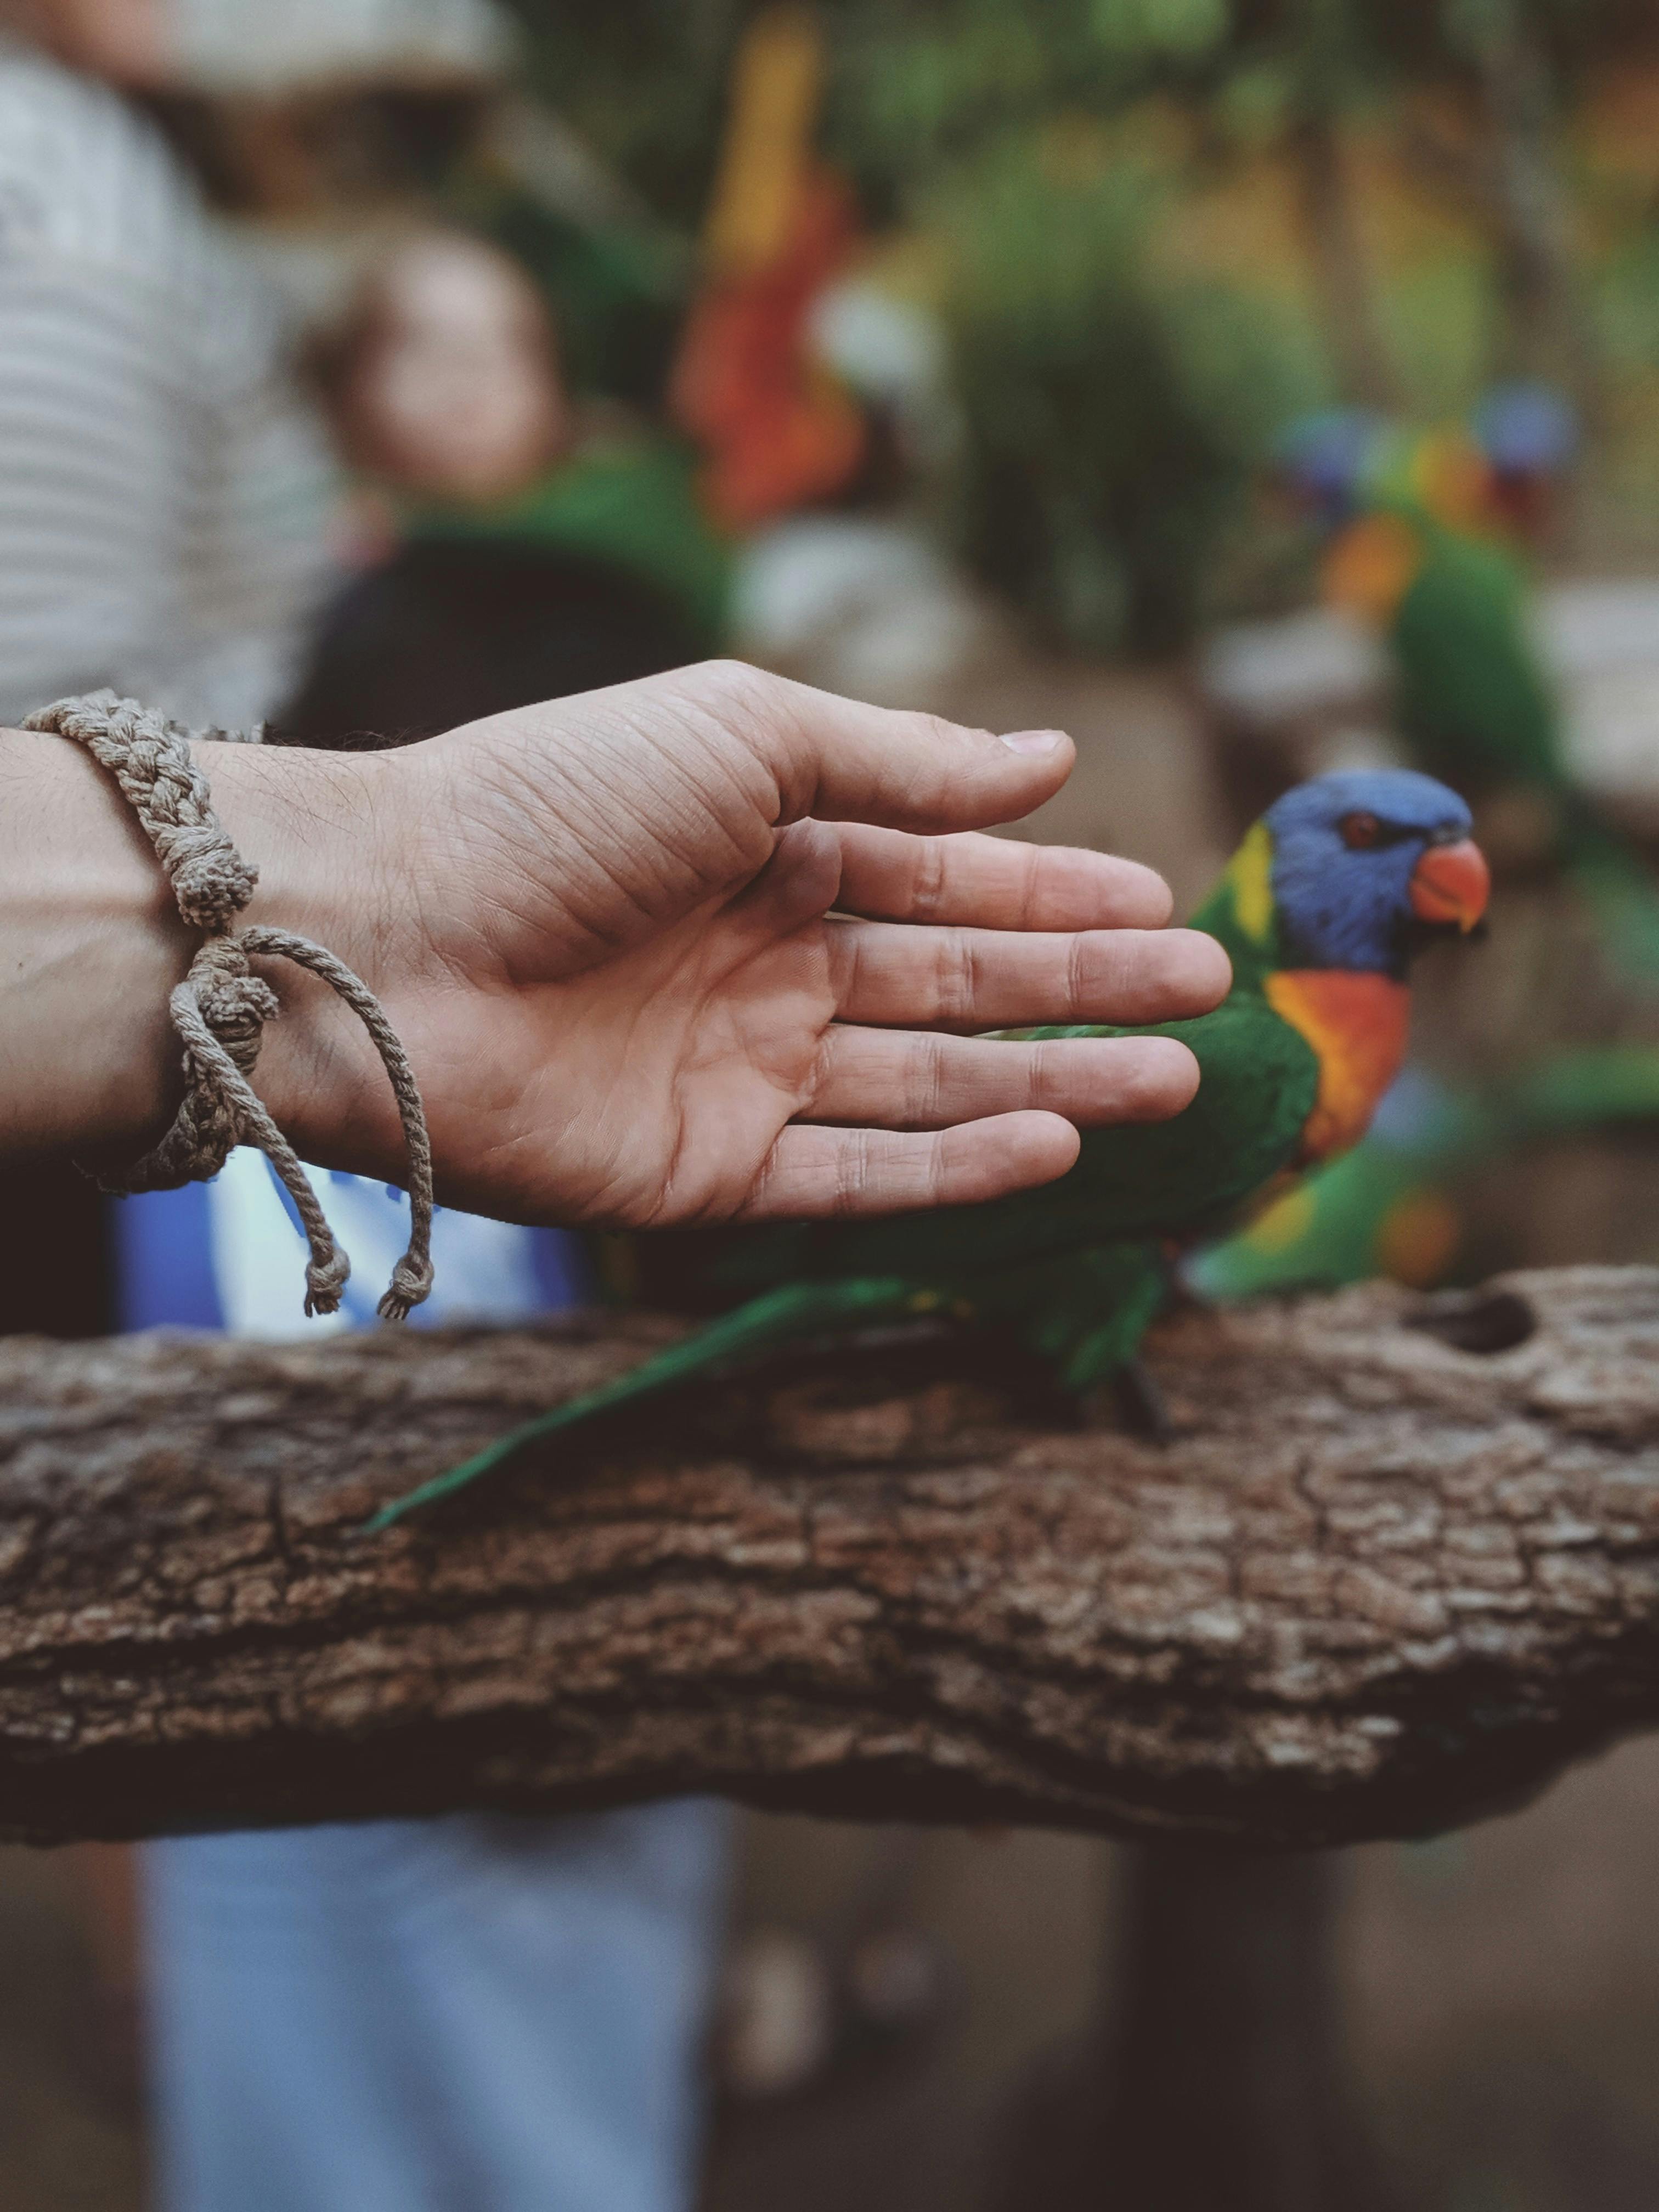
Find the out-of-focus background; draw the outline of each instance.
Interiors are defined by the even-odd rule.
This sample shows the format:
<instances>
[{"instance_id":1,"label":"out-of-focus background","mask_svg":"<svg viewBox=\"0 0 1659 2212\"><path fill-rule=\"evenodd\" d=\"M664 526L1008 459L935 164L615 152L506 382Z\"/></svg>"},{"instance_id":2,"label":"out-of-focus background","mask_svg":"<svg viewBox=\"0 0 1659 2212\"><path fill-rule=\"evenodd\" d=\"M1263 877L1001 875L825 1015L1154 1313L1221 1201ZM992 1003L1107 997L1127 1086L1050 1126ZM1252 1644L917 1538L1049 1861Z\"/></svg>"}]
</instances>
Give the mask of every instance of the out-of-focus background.
<instances>
[{"instance_id":1,"label":"out-of-focus background","mask_svg":"<svg viewBox=\"0 0 1659 2212\"><path fill-rule=\"evenodd\" d=\"M1358 1168L1193 1268L1215 1297L1391 1272L1427 1287L1516 1264L1659 1257L1659 21L1642 0L825 0L815 9L718 1L187 0L166 82L134 94L288 305L294 361L352 485L335 526L335 575L276 730L303 740L416 735L493 708L725 649L833 689L1005 728L1059 724L1078 739L1079 770L1035 830L1152 860L1191 904L1258 808L1297 775L1394 759L1429 765L1470 794L1498 880L1487 943L1424 972L1413 1067ZM1079 1838L884 1831L748 1818L714 2046L708 2212L989 2212L1026 2085L1110 2020L1121 1956L1124 1855ZM1649 1876L1659 1747L1637 1743L1567 1778L1540 1805L1458 1837L1344 1856L1336 1948L1354 2109L1399 2203L1459 2212L1647 2212L1659 2199L1659 1909ZM118 1863L0 1851L0 2212L125 2212L144 2202L143 2059ZM97 1326L82 1310L11 1323Z\"/></svg>"}]
</instances>

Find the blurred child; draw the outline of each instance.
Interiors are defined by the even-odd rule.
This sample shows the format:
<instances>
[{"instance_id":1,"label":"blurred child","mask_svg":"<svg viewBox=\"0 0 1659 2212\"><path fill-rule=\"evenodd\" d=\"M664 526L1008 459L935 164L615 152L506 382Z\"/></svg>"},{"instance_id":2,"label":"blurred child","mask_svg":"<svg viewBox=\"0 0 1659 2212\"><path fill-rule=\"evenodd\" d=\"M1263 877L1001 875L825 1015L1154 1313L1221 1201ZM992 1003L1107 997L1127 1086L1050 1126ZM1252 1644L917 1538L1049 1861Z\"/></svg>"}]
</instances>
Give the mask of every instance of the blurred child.
<instances>
[{"instance_id":1,"label":"blurred child","mask_svg":"<svg viewBox=\"0 0 1659 2212\"><path fill-rule=\"evenodd\" d=\"M568 694L702 657L720 644L727 584L727 550L702 514L693 486L693 457L670 440L576 404L563 386L551 317L528 276L495 247L460 232L415 234L372 274L346 323L319 356L319 372L346 455L362 474L356 556L368 565L326 618L311 676L279 721L285 735L311 742L365 729L398 738L426 735L534 698Z\"/></svg>"}]
</instances>

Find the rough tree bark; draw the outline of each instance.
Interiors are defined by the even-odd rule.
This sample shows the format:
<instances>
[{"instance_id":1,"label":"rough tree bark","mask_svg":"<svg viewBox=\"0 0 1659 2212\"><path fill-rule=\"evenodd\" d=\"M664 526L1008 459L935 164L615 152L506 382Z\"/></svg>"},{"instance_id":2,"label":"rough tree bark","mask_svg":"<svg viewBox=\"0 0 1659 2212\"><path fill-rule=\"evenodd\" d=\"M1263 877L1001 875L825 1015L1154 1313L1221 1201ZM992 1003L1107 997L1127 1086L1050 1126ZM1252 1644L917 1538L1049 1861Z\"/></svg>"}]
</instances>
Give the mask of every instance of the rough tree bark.
<instances>
[{"instance_id":1,"label":"rough tree bark","mask_svg":"<svg viewBox=\"0 0 1659 2212\"><path fill-rule=\"evenodd\" d=\"M1376 289L1343 132L1344 122L1363 101L1368 90L1364 46L1355 22L1352 0L1298 0L1289 19L1293 27L1291 117L1285 143L1323 333L1342 398L1388 414L1401 412L1405 401L1378 311Z\"/></svg>"},{"instance_id":2,"label":"rough tree bark","mask_svg":"<svg viewBox=\"0 0 1659 2212\"><path fill-rule=\"evenodd\" d=\"M483 1805L563 1808L702 1787L777 1806L935 1820L1009 1819L1258 1847L1325 1844L1455 1824L1522 1797L1569 1761L1659 1713L1659 1271L1589 1269L1512 1278L1470 1302L1431 1308L1382 1286L1286 1308L1176 1316L1151 1357L1176 1425L1168 1444L1078 1425L981 1341L890 1342L689 1394L562 1449L376 1540L355 1534L372 1507L537 1407L626 1365L672 1324L595 1316L543 1334L380 1336L274 1347L179 1339L0 1345L0 1829L40 1840Z\"/></svg>"},{"instance_id":3,"label":"rough tree bark","mask_svg":"<svg viewBox=\"0 0 1659 2212\"><path fill-rule=\"evenodd\" d=\"M1485 228L1492 246L1499 316L1492 374L1539 378L1560 384L1572 396L1586 428L1594 429L1606 415L1605 365L1586 289L1570 181L1564 164L1559 88L1538 23L1510 0L1498 3L1470 14L1466 49L1473 68L1474 101L1467 134L1452 131L1429 110L1407 100L1398 118L1407 162L1420 185L1461 200Z\"/></svg>"},{"instance_id":4,"label":"rough tree bark","mask_svg":"<svg viewBox=\"0 0 1659 2212\"><path fill-rule=\"evenodd\" d=\"M1310 107L1298 118L1287 139L1301 223L1326 343L1343 400L1386 414L1401 412L1405 399L1382 333L1369 263L1360 231L1356 197L1347 177L1342 143L1334 118Z\"/></svg>"}]
</instances>

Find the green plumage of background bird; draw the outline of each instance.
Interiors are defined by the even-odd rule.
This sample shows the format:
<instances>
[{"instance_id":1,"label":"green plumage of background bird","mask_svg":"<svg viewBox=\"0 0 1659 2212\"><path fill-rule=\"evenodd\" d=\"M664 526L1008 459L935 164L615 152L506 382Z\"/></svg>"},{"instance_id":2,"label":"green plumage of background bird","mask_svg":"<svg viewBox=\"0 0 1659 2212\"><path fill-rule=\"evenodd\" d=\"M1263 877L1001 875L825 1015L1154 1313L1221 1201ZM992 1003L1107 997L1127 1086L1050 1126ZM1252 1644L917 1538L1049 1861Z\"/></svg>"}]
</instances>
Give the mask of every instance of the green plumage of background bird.
<instances>
[{"instance_id":1,"label":"green plumage of background bird","mask_svg":"<svg viewBox=\"0 0 1659 2212\"><path fill-rule=\"evenodd\" d=\"M1291 790L1251 830L1194 923L1218 938L1234 962L1231 994L1211 1014L1138 1032L1178 1037L1197 1055L1202 1077L1194 1102L1168 1121L1085 1131L1077 1164L1055 1182L989 1203L869 1221L786 1225L734 1232L716 1271L723 1287L747 1301L614 1382L559 1406L381 1511L372 1529L478 1480L530 1443L695 1377L790 1345L927 1315L1000 1329L1051 1363L1063 1388L1081 1393L1126 1366L1168 1292L1171 1247L1221 1230L1285 1176L1355 1142L1398 1070L1407 1039L1409 959L1425 932L1470 928L1484 909L1488 879L1463 801L1432 779L1406 770L1332 775ZM1102 1026L1024 1030L1020 1037L1123 1036L1123 1030Z\"/></svg>"},{"instance_id":2,"label":"green plumage of background bird","mask_svg":"<svg viewBox=\"0 0 1659 2212\"><path fill-rule=\"evenodd\" d=\"M1468 1178L1491 1171L1531 1144L1612 1131L1650 1130L1659 1120L1659 1049L1640 1045L1574 1048L1482 1085L1451 1085L1408 1066L1382 1103L1368 1134L1353 1150L1314 1170L1224 1239L1191 1252L1180 1270L1183 1285L1206 1301L1225 1303L1310 1288L1329 1289L1381 1276L1425 1290L1460 1273L1468 1229L1462 1197Z\"/></svg>"}]
</instances>

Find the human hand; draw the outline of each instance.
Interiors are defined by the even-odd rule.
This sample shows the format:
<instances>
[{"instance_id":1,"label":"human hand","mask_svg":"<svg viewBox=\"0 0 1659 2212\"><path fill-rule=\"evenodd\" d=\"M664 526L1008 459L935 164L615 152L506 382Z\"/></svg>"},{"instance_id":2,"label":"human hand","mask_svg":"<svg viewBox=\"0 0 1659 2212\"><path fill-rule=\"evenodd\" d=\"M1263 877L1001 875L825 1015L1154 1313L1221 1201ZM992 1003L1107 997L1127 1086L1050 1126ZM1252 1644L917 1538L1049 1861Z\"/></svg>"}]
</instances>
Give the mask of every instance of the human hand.
<instances>
[{"instance_id":1,"label":"human hand","mask_svg":"<svg viewBox=\"0 0 1659 2212\"><path fill-rule=\"evenodd\" d=\"M975 1030L1059 1021L1150 1022L1205 1011L1227 988L1225 955L1206 935L1164 929L1170 894L1152 872L1124 860L963 834L1030 810L1065 780L1073 752L1054 732L1000 738L835 698L738 665L715 664L501 716L398 752L343 755L236 746L203 748L218 811L262 878L246 919L298 930L338 953L378 994L408 1048L427 1105L441 1199L505 1218L641 1227L898 1208L992 1197L1060 1175L1077 1154L1076 1125L1170 1115L1191 1097L1198 1071L1185 1048L1164 1038L1020 1042L974 1037ZM70 960L60 925L46 933L27 1010L37 1130L140 1150L166 1112L166 993L189 957L159 874L112 791L61 740L17 738L27 777L16 848L63 905L100 902ZM384 1076L356 1023L311 978L279 969L283 1015L267 1030L255 1083L303 1158L396 1179L402 1139ZM52 1030L57 972L75 966L89 1105L72 1106L69 1040ZM144 931L121 918L141 898ZM23 921L42 905L23 884Z\"/></svg>"},{"instance_id":2,"label":"human hand","mask_svg":"<svg viewBox=\"0 0 1659 2212\"><path fill-rule=\"evenodd\" d=\"M396 754L323 757L341 826L312 848L349 894L343 902L310 869L268 884L260 908L337 949L380 994L410 1054L426 1098L441 1192L453 1203L516 1218L643 1227L899 1207L990 1197L1061 1174L1077 1153L1076 1124L1159 1117L1180 1109L1197 1082L1192 1056L1168 1039L1006 1043L963 1034L995 1025L1065 1020L1153 1021L1204 1011L1227 988L1225 957L1207 936L1164 929L1170 899L1160 878L1129 861L958 833L1030 809L1061 783L1073 755L1054 732L1007 740L836 699L737 665L715 664L498 717ZM350 1024L310 994L304 1015L270 1030L259 1087L312 1158L395 1174L399 1138L381 1078Z\"/></svg>"}]
</instances>

